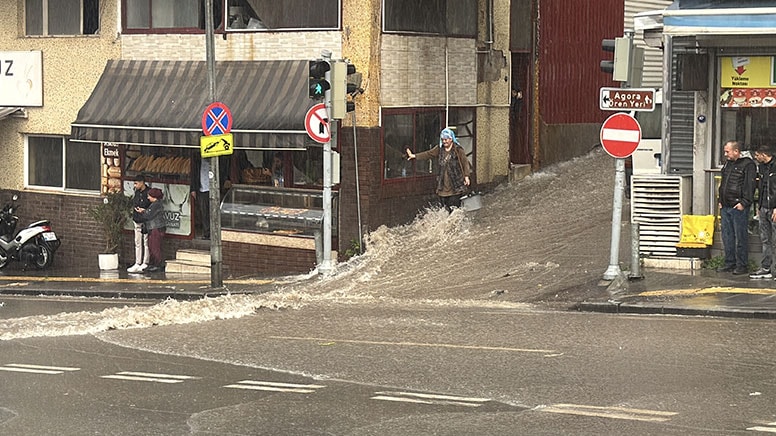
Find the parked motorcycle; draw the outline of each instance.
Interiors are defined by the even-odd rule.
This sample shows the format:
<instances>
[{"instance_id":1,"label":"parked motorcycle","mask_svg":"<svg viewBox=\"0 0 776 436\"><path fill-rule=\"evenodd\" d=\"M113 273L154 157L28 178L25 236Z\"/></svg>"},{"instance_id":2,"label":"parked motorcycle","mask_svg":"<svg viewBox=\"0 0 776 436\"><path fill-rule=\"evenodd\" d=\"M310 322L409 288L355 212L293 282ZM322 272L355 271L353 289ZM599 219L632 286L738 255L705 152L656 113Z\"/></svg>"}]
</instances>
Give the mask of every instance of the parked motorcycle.
<instances>
[{"instance_id":1,"label":"parked motorcycle","mask_svg":"<svg viewBox=\"0 0 776 436\"><path fill-rule=\"evenodd\" d=\"M30 263L37 269L43 269L48 267L53 263L54 253L61 243L56 234L52 231L49 219L33 222L15 234L16 229L19 218L14 214L18 208L17 203L18 195L14 194L11 201L6 204L0 212L0 269L6 267L11 260L23 262L25 270Z\"/></svg>"}]
</instances>

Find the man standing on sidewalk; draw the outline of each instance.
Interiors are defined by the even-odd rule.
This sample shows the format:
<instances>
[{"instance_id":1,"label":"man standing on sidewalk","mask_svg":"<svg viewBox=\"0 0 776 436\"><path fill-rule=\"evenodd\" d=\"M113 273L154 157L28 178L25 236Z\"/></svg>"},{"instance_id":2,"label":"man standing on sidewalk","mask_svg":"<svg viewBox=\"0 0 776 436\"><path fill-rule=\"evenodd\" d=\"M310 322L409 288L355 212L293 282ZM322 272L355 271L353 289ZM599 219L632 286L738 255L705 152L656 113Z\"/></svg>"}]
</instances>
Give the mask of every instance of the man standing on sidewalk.
<instances>
[{"instance_id":1,"label":"man standing on sidewalk","mask_svg":"<svg viewBox=\"0 0 776 436\"><path fill-rule=\"evenodd\" d=\"M724 155L727 160L721 170L721 181L719 189L719 206L721 210L721 226L724 251L724 265L717 270L720 272L732 272L737 275L746 274L748 270L748 221L754 193L756 170L754 162L750 158L741 156L741 143L737 141L728 141L724 146Z\"/></svg>"},{"instance_id":2,"label":"man standing on sidewalk","mask_svg":"<svg viewBox=\"0 0 776 436\"><path fill-rule=\"evenodd\" d=\"M758 200L759 232L762 245L762 259L760 268L750 275L750 279L772 279L772 268L774 240L776 236L776 168L773 157L773 146L763 144L756 148L754 155L757 162L758 186L759 193Z\"/></svg>"}]
</instances>

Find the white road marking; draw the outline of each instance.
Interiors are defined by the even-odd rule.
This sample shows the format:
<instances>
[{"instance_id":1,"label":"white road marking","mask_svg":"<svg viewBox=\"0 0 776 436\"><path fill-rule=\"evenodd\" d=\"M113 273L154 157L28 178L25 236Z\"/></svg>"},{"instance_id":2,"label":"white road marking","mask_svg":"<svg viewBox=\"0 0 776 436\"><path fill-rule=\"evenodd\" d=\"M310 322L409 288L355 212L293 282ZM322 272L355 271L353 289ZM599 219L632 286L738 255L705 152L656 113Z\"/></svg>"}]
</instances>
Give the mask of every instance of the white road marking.
<instances>
[{"instance_id":1,"label":"white road marking","mask_svg":"<svg viewBox=\"0 0 776 436\"><path fill-rule=\"evenodd\" d=\"M138 372L126 371L125 372L121 372L111 375L100 376L100 378L134 381L144 381L170 384L181 383L186 380L198 379L198 377L179 375Z\"/></svg>"},{"instance_id":2,"label":"white road marking","mask_svg":"<svg viewBox=\"0 0 776 436\"><path fill-rule=\"evenodd\" d=\"M776 433L776 422L770 422L772 423L768 423L764 424L772 427L760 426L756 426L747 428L746 430L752 431L765 432Z\"/></svg>"},{"instance_id":3,"label":"white road marking","mask_svg":"<svg viewBox=\"0 0 776 436\"><path fill-rule=\"evenodd\" d=\"M554 354L558 352L555 350L518 348L506 347L479 346L471 345L462 345L438 343L397 342L357 340L335 339L328 338L306 337L267 336L271 339L293 340L322 342L328 345L333 345L337 343L364 344L369 345L384 345L403 346L447 348L456 349L482 350L489 351L506 351L515 352Z\"/></svg>"},{"instance_id":4,"label":"white road marking","mask_svg":"<svg viewBox=\"0 0 776 436\"><path fill-rule=\"evenodd\" d=\"M674 412L670 412L640 409L635 409L619 407L605 407L584 405L568 404L552 404L554 405L540 407L535 410L543 412L589 416L617 419L631 420L655 422L664 422L671 419L669 418L678 414Z\"/></svg>"},{"instance_id":5,"label":"white road marking","mask_svg":"<svg viewBox=\"0 0 776 436\"><path fill-rule=\"evenodd\" d=\"M27 364L7 364L0 367L0 371L14 372L31 373L52 375L59 374L66 372L78 371L81 368L46 366Z\"/></svg>"},{"instance_id":6,"label":"white road marking","mask_svg":"<svg viewBox=\"0 0 776 436\"><path fill-rule=\"evenodd\" d=\"M486 398L464 397L444 395L404 392L384 392L375 392L375 396L369 398L375 400L427 404L452 405L470 407L480 407L482 404L491 400Z\"/></svg>"},{"instance_id":7,"label":"white road marking","mask_svg":"<svg viewBox=\"0 0 776 436\"><path fill-rule=\"evenodd\" d=\"M233 384L223 386L226 388L253 390L277 392L300 393L313 393L318 389L323 388L326 386L311 384L298 384L248 380L244 380Z\"/></svg>"}]
</instances>

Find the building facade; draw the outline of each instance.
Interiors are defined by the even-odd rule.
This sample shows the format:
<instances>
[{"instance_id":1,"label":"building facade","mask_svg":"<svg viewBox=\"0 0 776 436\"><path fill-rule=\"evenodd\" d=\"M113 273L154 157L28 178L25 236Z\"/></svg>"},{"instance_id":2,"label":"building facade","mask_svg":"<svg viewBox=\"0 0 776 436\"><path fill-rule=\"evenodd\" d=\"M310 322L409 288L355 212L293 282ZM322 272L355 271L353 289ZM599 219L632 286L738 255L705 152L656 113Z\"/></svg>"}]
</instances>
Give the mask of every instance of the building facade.
<instances>
[{"instance_id":1,"label":"building facade","mask_svg":"<svg viewBox=\"0 0 776 436\"><path fill-rule=\"evenodd\" d=\"M454 126L471 162L476 183L483 187L507 180L513 165L541 166L583 154L595 145L603 115L597 107L597 88L610 82L597 68L601 39L621 34L623 5L612 0L610 9L593 0L582 2L572 12L559 0L451 0L422 5L408 0L288 0L280 3L263 0L216 0L214 7L216 78L215 99L229 105L233 122L234 155L220 165L222 181L242 188L220 193L226 206L222 215L224 265L228 274L303 272L316 266L323 149L305 133L305 112L317 102L307 99L307 62L329 51L333 59L347 59L360 73L360 92L353 97L356 109L331 129L335 183L334 249L341 255L364 233L379 226L406 223L434 199L434 163L406 161L403 150L421 151L436 146L440 128ZM91 264L101 245L86 211L108 190L131 189L131 180L140 173L165 191L168 231L164 257L171 258L177 249L199 246L190 190L201 144L203 111L207 108L205 1L171 2L119 0L4 0L0 42L7 72L1 89L16 91L0 95L0 135L6 170L0 176L2 192L23 191L22 221L48 217L64 241L56 256L72 263ZM510 100L510 88L521 87L525 96L517 114ZM126 264L131 262L129 231L122 255ZM591 60L583 66L578 62L580 53Z\"/></svg>"}]
</instances>

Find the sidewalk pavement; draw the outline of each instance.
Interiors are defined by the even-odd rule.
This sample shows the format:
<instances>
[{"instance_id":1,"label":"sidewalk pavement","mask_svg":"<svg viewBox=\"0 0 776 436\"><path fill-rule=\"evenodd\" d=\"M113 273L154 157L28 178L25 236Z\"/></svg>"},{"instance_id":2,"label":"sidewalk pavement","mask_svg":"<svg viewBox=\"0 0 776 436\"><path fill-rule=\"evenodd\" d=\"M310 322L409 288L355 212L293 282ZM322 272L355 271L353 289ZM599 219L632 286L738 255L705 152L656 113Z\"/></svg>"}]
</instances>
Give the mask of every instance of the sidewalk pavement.
<instances>
[{"instance_id":1,"label":"sidewalk pavement","mask_svg":"<svg viewBox=\"0 0 776 436\"><path fill-rule=\"evenodd\" d=\"M665 314L692 315L776 319L776 281L769 279L752 280L746 275L734 275L730 273L721 273L711 270L693 270L653 269L643 269L643 279L616 279L611 282L600 282L601 286L608 285L608 297L585 300L577 305L577 309L584 311L593 311L613 313Z\"/></svg>"},{"instance_id":2,"label":"sidewalk pavement","mask_svg":"<svg viewBox=\"0 0 776 436\"><path fill-rule=\"evenodd\" d=\"M580 295L598 295L573 305L576 310L613 313L666 314L776 319L776 280L752 280L746 275L741 276L707 270L666 269L646 268L642 270L643 278L631 279L624 276L611 282L602 280L587 286ZM223 280L224 288L211 288L209 275L166 274L162 272L150 274L129 274L125 271L101 271L91 268L85 269L56 267L42 271L26 271L11 266L0 272L0 294L74 296L111 298L174 299L196 299L227 294L268 292L286 283L283 278L251 277Z\"/></svg>"}]
</instances>

